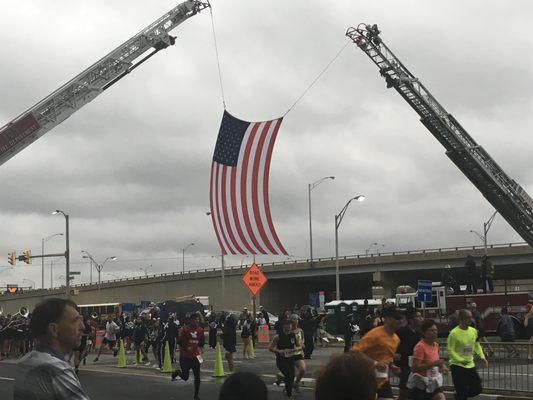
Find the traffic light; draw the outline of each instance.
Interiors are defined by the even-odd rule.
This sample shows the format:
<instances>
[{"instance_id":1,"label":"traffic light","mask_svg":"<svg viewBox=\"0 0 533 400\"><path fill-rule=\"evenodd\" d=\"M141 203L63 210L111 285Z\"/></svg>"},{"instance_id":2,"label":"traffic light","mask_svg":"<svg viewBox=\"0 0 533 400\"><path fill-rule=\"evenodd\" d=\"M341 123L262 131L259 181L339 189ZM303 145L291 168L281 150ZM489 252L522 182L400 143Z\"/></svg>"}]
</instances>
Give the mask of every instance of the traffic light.
<instances>
[{"instance_id":1,"label":"traffic light","mask_svg":"<svg viewBox=\"0 0 533 400\"><path fill-rule=\"evenodd\" d=\"M15 260L16 256L15 251L9 251L8 254L8 263L11 265L15 265Z\"/></svg>"},{"instance_id":2,"label":"traffic light","mask_svg":"<svg viewBox=\"0 0 533 400\"><path fill-rule=\"evenodd\" d=\"M23 253L23 259L26 264L31 264L31 251L29 250L24 250Z\"/></svg>"}]
</instances>

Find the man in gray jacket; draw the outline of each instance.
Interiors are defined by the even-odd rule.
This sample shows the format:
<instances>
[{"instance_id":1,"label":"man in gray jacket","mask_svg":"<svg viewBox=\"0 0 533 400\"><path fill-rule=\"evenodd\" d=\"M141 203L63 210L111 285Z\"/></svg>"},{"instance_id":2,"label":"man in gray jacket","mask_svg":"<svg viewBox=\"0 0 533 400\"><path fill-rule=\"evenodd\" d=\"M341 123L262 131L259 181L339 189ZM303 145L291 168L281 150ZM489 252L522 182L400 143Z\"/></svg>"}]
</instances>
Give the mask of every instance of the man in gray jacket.
<instances>
[{"instance_id":1,"label":"man in gray jacket","mask_svg":"<svg viewBox=\"0 0 533 400\"><path fill-rule=\"evenodd\" d=\"M65 356L80 345L84 327L82 318L76 308L76 304L70 300L55 298L45 300L37 305L31 317L30 330L36 344L35 349L18 362L15 380L14 400L90 400L84 392L72 366L65 360Z\"/></svg>"}]
</instances>

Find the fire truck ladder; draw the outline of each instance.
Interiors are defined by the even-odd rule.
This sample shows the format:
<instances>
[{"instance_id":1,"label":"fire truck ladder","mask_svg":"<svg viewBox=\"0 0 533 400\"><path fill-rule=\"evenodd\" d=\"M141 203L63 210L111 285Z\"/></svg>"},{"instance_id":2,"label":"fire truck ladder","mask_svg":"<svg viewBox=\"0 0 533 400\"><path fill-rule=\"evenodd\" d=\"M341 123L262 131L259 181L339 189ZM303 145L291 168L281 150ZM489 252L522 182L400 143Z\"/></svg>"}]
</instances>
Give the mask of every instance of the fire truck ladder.
<instances>
[{"instance_id":1,"label":"fire truck ladder","mask_svg":"<svg viewBox=\"0 0 533 400\"><path fill-rule=\"evenodd\" d=\"M401 62L383 42L379 36L380 32L377 25L360 24L357 28L350 27L345 34L378 66L381 75L386 79L387 88L393 87L421 117L421 122L446 149L446 154L492 205L530 246L533 246L533 200L519 184L508 176L481 146L477 144L474 140L453 116L446 111L423 85Z\"/></svg>"},{"instance_id":2,"label":"fire truck ladder","mask_svg":"<svg viewBox=\"0 0 533 400\"><path fill-rule=\"evenodd\" d=\"M209 3L193 0L189 0L180 4L144 29L38 103L11 121L0 129L0 166L2 164L81 108L134 69L161 50L175 43L175 37L168 35L170 31L189 18L204 9L210 7ZM133 64L137 59L150 49L154 50Z\"/></svg>"}]
</instances>

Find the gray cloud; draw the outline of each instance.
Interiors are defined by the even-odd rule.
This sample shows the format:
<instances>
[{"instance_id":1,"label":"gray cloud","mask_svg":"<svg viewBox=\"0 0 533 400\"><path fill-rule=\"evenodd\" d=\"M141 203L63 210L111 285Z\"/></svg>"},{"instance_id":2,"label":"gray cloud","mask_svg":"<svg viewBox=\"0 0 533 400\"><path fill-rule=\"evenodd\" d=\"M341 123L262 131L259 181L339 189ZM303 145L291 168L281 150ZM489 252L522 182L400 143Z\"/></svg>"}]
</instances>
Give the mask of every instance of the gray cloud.
<instances>
[{"instance_id":1,"label":"gray cloud","mask_svg":"<svg viewBox=\"0 0 533 400\"><path fill-rule=\"evenodd\" d=\"M57 207L71 213L73 263L85 271L81 280L88 279L87 265L79 250L87 249L100 259L116 254L120 260L105 267L112 274L141 274L140 267L150 266L152 272L177 270L181 264L181 248L195 241L185 256L188 269L217 264L217 245L208 216L208 183L211 158L223 109L208 11L176 28L177 44L163 51L45 136L0 167L0 253L5 266L7 250L29 248L39 253L41 238L63 230L64 221L47 213ZM404 2L384 1L380 3L230 0L213 2L227 108L241 119L262 120L281 116L346 42L345 29L361 22L378 23L390 48L509 174L533 195L533 171L529 169L533 139L530 133L531 117L532 60L523 54L531 45L530 4L524 0L507 4L494 1ZM271 170L271 206L278 233L291 254L305 258L308 253L307 184L329 174L337 177L313 191L314 255L333 256L333 217L353 194L365 193L367 201L351 206L339 232L341 254L362 252L373 242L384 243L387 250L395 250L479 244L469 229L478 229L494 210L445 155L442 147L423 127L416 114L394 91L387 89L374 64L351 43L331 67L285 118L275 148ZM161 0L144 3L94 1L87 3L30 0L20 4L5 3L0 19L2 61L0 65L0 119L9 121L174 6ZM500 217L495 219L489 242L522 241ZM40 279L38 266L0 271L0 280ZM54 238L46 246L60 252L63 239ZM227 260L235 265L251 260L235 255ZM278 260L282 257L260 256L257 261ZM62 260L56 260L58 276Z\"/></svg>"}]
</instances>

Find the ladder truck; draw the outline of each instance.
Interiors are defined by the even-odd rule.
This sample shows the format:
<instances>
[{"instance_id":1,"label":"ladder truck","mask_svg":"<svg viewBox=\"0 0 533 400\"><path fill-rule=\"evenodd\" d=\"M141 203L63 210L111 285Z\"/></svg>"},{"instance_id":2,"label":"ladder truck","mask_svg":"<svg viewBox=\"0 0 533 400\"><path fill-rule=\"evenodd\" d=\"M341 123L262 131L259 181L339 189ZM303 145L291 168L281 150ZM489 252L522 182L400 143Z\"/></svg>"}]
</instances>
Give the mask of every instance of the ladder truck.
<instances>
[{"instance_id":1,"label":"ladder truck","mask_svg":"<svg viewBox=\"0 0 533 400\"><path fill-rule=\"evenodd\" d=\"M176 37L168 35L170 31L205 8L210 7L210 3L194 0L188 0L178 5L121 45L52 93L35 105L15 118L0 129L0 165L1 165L77 111L144 62L160 51L175 43ZM149 50L153 50L145 55Z\"/></svg>"},{"instance_id":2,"label":"ladder truck","mask_svg":"<svg viewBox=\"0 0 533 400\"><path fill-rule=\"evenodd\" d=\"M348 28L346 35L375 63L386 82L387 88L394 88L420 116L422 123L446 149L446 154L452 161L477 188L491 204L529 245L533 247L533 200L523 188L514 180L510 178L496 162L467 132L451 114L447 112L424 86L403 64L383 42L377 25L359 24L356 28L352 27Z\"/></svg>"}]
</instances>

